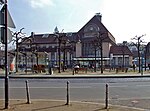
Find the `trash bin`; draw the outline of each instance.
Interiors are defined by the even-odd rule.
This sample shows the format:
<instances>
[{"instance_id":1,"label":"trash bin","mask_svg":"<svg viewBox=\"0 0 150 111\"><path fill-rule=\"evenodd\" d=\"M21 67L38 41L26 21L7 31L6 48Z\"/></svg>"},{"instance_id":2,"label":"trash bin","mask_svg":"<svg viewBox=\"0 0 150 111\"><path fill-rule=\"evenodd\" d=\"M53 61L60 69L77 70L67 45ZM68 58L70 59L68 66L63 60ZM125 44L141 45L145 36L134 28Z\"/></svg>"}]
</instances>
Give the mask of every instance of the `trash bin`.
<instances>
[{"instance_id":1,"label":"trash bin","mask_svg":"<svg viewBox=\"0 0 150 111\"><path fill-rule=\"evenodd\" d=\"M10 65L10 71L14 71L14 64L12 62Z\"/></svg>"}]
</instances>

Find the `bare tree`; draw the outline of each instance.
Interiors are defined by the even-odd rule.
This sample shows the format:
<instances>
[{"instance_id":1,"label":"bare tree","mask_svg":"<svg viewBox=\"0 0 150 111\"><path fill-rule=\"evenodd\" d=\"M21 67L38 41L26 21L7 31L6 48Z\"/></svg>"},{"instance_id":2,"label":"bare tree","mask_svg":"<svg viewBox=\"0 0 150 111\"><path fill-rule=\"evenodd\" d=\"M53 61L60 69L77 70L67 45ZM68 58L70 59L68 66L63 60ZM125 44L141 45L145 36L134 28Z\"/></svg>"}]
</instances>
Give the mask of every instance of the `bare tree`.
<instances>
[{"instance_id":1,"label":"bare tree","mask_svg":"<svg viewBox=\"0 0 150 111\"><path fill-rule=\"evenodd\" d=\"M63 29L61 33L59 33L57 26L54 30L54 35L57 37L54 39L58 41L58 51L59 61L58 65L59 63L58 69L58 73L61 73L61 45L64 40L63 40L66 35L64 34L66 33L62 33L63 31Z\"/></svg>"},{"instance_id":2,"label":"bare tree","mask_svg":"<svg viewBox=\"0 0 150 111\"><path fill-rule=\"evenodd\" d=\"M101 53L100 57L101 55L101 62L100 60L101 64L101 73L103 73L103 43L105 39L106 39L104 35L107 33L104 33L98 32L97 36L96 34L97 44L100 50L100 55Z\"/></svg>"},{"instance_id":3,"label":"bare tree","mask_svg":"<svg viewBox=\"0 0 150 111\"><path fill-rule=\"evenodd\" d=\"M132 44L137 47L138 53L138 59L139 71L140 74L141 70L141 60L140 49L141 43L143 43L142 37L146 35L142 35L140 36L136 36L133 38L132 39L132 40L136 40L137 42L136 43L132 42L131 44Z\"/></svg>"},{"instance_id":4,"label":"bare tree","mask_svg":"<svg viewBox=\"0 0 150 111\"><path fill-rule=\"evenodd\" d=\"M19 32L15 32L14 35L15 36L12 41L15 43L16 43L16 61L15 62L16 72L18 72L18 60L19 46L19 40L20 42L23 37L24 39L25 33L22 33L22 30L25 28L21 28Z\"/></svg>"}]
</instances>

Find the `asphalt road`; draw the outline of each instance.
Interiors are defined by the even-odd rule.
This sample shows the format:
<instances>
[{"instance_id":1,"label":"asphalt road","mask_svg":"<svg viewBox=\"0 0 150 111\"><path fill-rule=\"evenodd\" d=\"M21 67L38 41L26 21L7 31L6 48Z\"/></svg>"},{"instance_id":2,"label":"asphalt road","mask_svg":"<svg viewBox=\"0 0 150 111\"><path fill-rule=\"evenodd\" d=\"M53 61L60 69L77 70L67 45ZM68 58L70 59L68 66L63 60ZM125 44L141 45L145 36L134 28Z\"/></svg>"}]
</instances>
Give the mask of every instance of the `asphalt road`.
<instances>
[{"instance_id":1,"label":"asphalt road","mask_svg":"<svg viewBox=\"0 0 150 111\"><path fill-rule=\"evenodd\" d=\"M67 81L69 81L70 91L70 100L73 101L78 101L99 102L104 102L105 100L105 85L108 84L109 86L109 99L111 104L119 104L128 105L128 106L137 104L139 101L144 100L148 103L150 99L150 78L99 78L85 79L81 78L83 79L28 79L29 83L29 87L30 95L31 99L50 99L65 100L66 98L66 87ZM25 83L26 79L9 79L9 98L12 99L26 99L26 94ZM0 79L0 99L4 99L4 79ZM136 107L150 109L149 105L145 106L141 104L141 105Z\"/></svg>"}]
</instances>

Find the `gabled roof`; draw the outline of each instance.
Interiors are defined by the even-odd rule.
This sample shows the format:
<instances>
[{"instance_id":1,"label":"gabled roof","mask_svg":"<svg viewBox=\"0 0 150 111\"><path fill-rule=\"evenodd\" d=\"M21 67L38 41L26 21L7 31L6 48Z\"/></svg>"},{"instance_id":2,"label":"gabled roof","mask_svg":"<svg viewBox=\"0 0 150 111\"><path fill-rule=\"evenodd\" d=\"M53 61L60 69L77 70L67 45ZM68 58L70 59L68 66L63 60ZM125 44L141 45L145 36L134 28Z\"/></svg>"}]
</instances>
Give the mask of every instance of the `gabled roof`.
<instances>
[{"instance_id":1,"label":"gabled roof","mask_svg":"<svg viewBox=\"0 0 150 111\"><path fill-rule=\"evenodd\" d=\"M124 55L122 54L127 55L133 56L132 55L132 53L127 46L111 46L110 50L110 54L117 55Z\"/></svg>"},{"instance_id":2,"label":"gabled roof","mask_svg":"<svg viewBox=\"0 0 150 111\"><path fill-rule=\"evenodd\" d=\"M77 33L78 37L79 35L81 40L83 35L84 35L84 31L85 27L89 26L87 25L95 24L99 27L100 31L98 32L102 33L106 33L104 36L106 37L105 41L107 41L111 42L115 44L116 42L114 37L113 36L103 24L101 21L101 16L99 13L98 15L96 14L93 18L88 21Z\"/></svg>"}]
</instances>

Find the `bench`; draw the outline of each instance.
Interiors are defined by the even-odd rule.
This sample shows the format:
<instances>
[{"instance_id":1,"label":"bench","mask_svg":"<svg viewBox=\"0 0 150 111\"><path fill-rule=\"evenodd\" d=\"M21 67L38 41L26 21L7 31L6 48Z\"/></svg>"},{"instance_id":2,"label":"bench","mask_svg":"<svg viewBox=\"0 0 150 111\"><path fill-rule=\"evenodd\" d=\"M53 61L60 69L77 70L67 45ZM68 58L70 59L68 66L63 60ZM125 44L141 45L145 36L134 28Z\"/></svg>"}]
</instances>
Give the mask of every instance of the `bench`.
<instances>
[{"instance_id":1,"label":"bench","mask_svg":"<svg viewBox=\"0 0 150 111\"><path fill-rule=\"evenodd\" d=\"M88 73L87 72L87 68L81 68L83 67L79 68L74 68L75 73L82 72Z\"/></svg>"},{"instance_id":2,"label":"bench","mask_svg":"<svg viewBox=\"0 0 150 111\"><path fill-rule=\"evenodd\" d=\"M44 72L45 73L46 72L45 67L44 65L34 65L33 67L33 71L36 73L40 73Z\"/></svg>"},{"instance_id":3,"label":"bench","mask_svg":"<svg viewBox=\"0 0 150 111\"><path fill-rule=\"evenodd\" d=\"M124 72L124 70L126 74L128 70L128 68L116 68L116 73L118 73L120 71Z\"/></svg>"}]
</instances>

